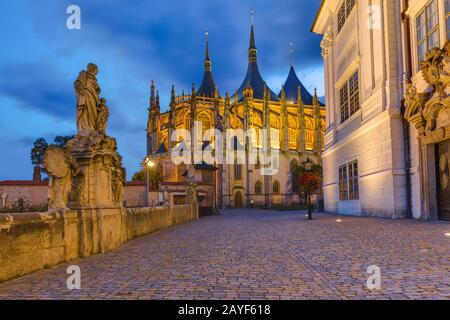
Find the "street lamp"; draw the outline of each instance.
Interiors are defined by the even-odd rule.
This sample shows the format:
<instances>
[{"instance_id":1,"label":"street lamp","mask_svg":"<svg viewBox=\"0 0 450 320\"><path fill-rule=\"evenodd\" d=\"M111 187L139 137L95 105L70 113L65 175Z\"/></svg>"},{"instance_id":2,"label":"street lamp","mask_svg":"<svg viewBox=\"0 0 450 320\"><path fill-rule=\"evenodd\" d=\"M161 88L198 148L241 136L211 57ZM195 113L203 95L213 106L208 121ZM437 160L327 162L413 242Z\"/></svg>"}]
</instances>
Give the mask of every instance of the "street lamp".
<instances>
[{"instance_id":1,"label":"street lamp","mask_svg":"<svg viewBox=\"0 0 450 320\"><path fill-rule=\"evenodd\" d=\"M149 192L149 171L154 165L154 163L148 157L145 159L146 175L146 195L147 207L150 207Z\"/></svg>"}]
</instances>

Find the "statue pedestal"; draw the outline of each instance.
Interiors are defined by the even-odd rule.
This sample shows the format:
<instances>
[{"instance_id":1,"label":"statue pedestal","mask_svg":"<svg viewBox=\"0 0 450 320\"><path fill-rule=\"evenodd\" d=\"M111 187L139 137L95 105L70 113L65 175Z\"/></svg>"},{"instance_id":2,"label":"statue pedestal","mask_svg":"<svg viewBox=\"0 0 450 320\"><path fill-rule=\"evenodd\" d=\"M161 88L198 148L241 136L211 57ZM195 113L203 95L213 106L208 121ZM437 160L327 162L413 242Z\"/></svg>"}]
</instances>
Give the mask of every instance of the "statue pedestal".
<instances>
[{"instance_id":1,"label":"statue pedestal","mask_svg":"<svg viewBox=\"0 0 450 320\"><path fill-rule=\"evenodd\" d=\"M72 187L69 196L68 208L77 212L81 228L82 247L79 248L81 257L97 253L101 253L118 247L123 243L122 235L117 226L121 225L124 212L123 205L123 186L125 181L119 155L116 150L116 143L114 139L93 131L80 133L68 143L68 150L75 166L77 171L72 178Z\"/></svg>"},{"instance_id":2,"label":"statue pedestal","mask_svg":"<svg viewBox=\"0 0 450 320\"><path fill-rule=\"evenodd\" d=\"M72 190L69 196L69 201L68 205L70 209L99 208L118 208L122 207L123 199L123 190L124 178L119 155L115 149L115 140L106 136L93 132L79 134L72 140L68 144L70 154L74 162L78 168L78 172L72 179Z\"/></svg>"}]
</instances>

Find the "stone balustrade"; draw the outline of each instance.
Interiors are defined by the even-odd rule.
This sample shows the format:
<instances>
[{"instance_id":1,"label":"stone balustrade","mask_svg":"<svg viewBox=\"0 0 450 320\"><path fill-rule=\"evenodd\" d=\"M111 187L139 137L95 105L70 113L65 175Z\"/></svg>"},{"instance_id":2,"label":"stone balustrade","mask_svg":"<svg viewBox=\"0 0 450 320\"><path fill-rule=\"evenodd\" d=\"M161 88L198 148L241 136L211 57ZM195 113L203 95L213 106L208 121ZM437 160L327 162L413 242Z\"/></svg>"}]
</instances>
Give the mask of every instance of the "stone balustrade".
<instances>
[{"instance_id":1,"label":"stone balustrade","mask_svg":"<svg viewBox=\"0 0 450 320\"><path fill-rule=\"evenodd\" d=\"M72 210L59 212L6 214L0 214L0 282L4 281L67 261L113 250L119 247L126 241L163 229L192 220L198 219L198 207L194 205L187 205L183 206L161 207L132 209L118 208L103 208Z\"/></svg>"}]
</instances>

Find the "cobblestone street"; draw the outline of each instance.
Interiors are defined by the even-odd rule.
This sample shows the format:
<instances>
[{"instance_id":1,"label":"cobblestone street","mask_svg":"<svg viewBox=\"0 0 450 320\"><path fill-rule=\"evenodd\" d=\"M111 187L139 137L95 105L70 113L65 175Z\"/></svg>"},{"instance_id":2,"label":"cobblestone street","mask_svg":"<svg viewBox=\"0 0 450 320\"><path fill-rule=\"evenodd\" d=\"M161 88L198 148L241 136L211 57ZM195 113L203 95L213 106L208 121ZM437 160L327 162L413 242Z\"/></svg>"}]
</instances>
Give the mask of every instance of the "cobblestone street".
<instances>
[{"instance_id":1,"label":"cobblestone street","mask_svg":"<svg viewBox=\"0 0 450 320\"><path fill-rule=\"evenodd\" d=\"M0 285L0 299L17 299L239 299L450 299L450 237L444 235L450 232L450 223L426 223L408 220L392 220L336 216L323 214L314 216L315 220L307 221L304 212L279 212L256 210L230 210L219 216L208 217L130 241L116 251L69 262L16 279ZM81 290L68 291L66 284L66 268L74 263L81 268ZM381 289L370 291L366 288L367 268L370 264L381 267Z\"/></svg>"}]
</instances>

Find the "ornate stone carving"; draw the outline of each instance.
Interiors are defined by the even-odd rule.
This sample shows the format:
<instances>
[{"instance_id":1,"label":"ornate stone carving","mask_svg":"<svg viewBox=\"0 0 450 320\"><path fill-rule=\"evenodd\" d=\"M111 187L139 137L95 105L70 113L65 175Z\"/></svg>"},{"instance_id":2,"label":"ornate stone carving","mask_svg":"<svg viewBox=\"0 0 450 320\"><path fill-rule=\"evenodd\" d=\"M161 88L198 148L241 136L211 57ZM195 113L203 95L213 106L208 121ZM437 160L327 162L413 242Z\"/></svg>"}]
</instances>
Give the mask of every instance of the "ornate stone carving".
<instances>
[{"instance_id":1,"label":"ornate stone carving","mask_svg":"<svg viewBox=\"0 0 450 320\"><path fill-rule=\"evenodd\" d=\"M334 41L333 38L333 34L332 27L330 26L325 33L322 40L320 44L322 50L322 54L323 58L326 58L329 52L329 50L333 45Z\"/></svg>"},{"instance_id":2,"label":"ornate stone carving","mask_svg":"<svg viewBox=\"0 0 450 320\"><path fill-rule=\"evenodd\" d=\"M49 210L67 210L68 197L72 187L71 178L79 173L78 167L66 149L64 149L59 147L51 146L47 148L44 157L44 165L50 177L48 194L49 204Z\"/></svg>"},{"instance_id":3,"label":"ornate stone carving","mask_svg":"<svg viewBox=\"0 0 450 320\"><path fill-rule=\"evenodd\" d=\"M439 129L438 123L438 119L442 111L448 113L450 109L450 98L449 94L450 76L450 42L447 41L443 49L435 48L428 52L424 61L420 63L423 77L430 87L428 91L421 93L417 92L417 90L408 80L405 84L406 94L405 99L406 107L404 115L406 119L414 123L420 135L425 136Z\"/></svg>"}]
</instances>

